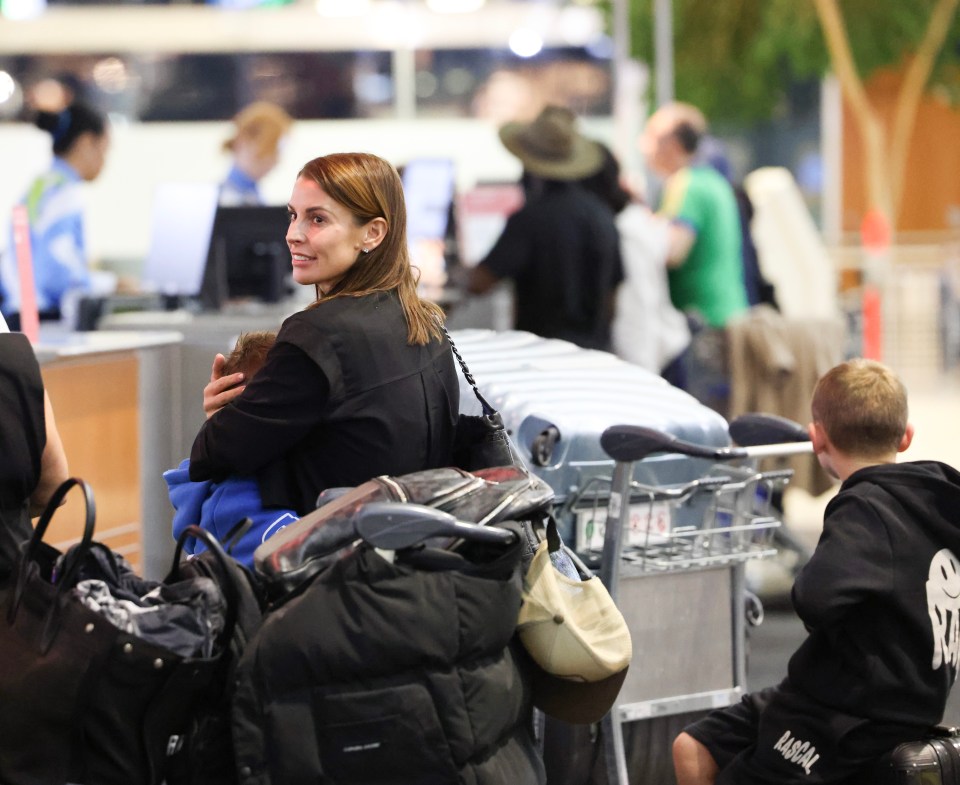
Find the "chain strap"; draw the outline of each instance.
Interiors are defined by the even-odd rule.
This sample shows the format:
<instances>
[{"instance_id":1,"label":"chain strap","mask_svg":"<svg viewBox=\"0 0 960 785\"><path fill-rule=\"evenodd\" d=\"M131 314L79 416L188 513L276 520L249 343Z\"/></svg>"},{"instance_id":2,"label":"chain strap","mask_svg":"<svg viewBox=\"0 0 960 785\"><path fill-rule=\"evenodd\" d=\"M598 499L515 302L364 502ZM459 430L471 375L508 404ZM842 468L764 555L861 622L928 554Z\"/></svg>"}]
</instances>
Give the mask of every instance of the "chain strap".
<instances>
[{"instance_id":1,"label":"chain strap","mask_svg":"<svg viewBox=\"0 0 960 785\"><path fill-rule=\"evenodd\" d=\"M441 328L449 343L453 354L461 368L464 377L471 386L482 407L484 416L490 416L498 413L481 394L475 381L466 364L445 326L441 325Z\"/></svg>"}]
</instances>

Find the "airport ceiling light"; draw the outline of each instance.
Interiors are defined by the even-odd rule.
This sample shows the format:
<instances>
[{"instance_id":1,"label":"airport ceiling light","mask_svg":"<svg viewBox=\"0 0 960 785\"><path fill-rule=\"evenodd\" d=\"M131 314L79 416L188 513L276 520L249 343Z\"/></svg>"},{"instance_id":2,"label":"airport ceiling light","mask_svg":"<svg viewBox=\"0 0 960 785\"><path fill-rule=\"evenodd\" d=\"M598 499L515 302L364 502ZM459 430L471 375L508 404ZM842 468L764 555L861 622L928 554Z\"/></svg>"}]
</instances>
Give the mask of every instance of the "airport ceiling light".
<instances>
[{"instance_id":1,"label":"airport ceiling light","mask_svg":"<svg viewBox=\"0 0 960 785\"><path fill-rule=\"evenodd\" d=\"M365 15L371 9L371 4L370 0L315 0L315 10L319 15L327 17L353 17Z\"/></svg>"},{"instance_id":2,"label":"airport ceiling light","mask_svg":"<svg viewBox=\"0 0 960 785\"><path fill-rule=\"evenodd\" d=\"M567 43L572 46L585 46L591 44L598 36L595 23L596 13L594 9L582 5L578 6L566 6L560 10L558 19L560 34Z\"/></svg>"},{"instance_id":3,"label":"airport ceiling light","mask_svg":"<svg viewBox=\"0 0 960 785\"><path fill-rule=\"evenodd\" d=\"M19 112L23 105L23 95L21 87L11 74L5 71L0 70L0 117L5 119L13 117Z\"/></svg>"},{"instance_id":4,"label":"airport ceiling light","mask_svg":"<svg viewBox=\"0 0 960 785\"><path fill-rule=\"evenodd\" d=\"M539 32L530 28L525 27L516 29L509 37L509 47L512 52L518 56L524 58L529 58L535 56L543 49L544 43L543 39Z\"/></svg>"},{"instance_id":5,"label":"airport ceiling light","mask_svg":"<svg viewBox=\"0 0 960 785\"><path fill-rule=\"evenodd\" d=\"M384 0L377 5L377 11L373 16L368 27L369 40L382 48L392 48L396 47L414 49L423 45L425 38L424 19L417 9L396 0Z\"/></svg>"},{"instance_id":6,"label":"airport ceiling light","mask_svg":"<svg viewBox=\"0 0 960 785\"><path fill-rule=\"evenodd\" d=\"M470 13L478 10L485 5L486 0L426 0L427 7L432 11L439 13Z\"/></svg>"},{"instance_id":7,"label":"airport ceiling light","mask_svg":"<svg viewBox=\"0 0 960 785\"><path fill-rule=\"evenodd\" d=\"M25 20L34 19L42 15L46 8L46 0L0 0L0 16L12 20Z\"/></svg>"}]
</instances>

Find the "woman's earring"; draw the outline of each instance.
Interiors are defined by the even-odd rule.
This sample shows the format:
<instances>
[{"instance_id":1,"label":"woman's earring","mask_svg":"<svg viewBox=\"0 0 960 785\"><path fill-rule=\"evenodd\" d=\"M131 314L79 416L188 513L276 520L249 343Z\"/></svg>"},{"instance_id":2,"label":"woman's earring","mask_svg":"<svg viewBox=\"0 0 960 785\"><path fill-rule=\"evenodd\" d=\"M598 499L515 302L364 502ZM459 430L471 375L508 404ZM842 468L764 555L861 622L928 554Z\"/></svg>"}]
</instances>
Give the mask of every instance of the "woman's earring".
<instances>
[{"instance_id":1,"label":"woman's earring","mask_svg":"<svg viewBox=\"0 0 960 785\"><path fill-rule=\"evenodd\" d=\"M367 254L370 252L370 249L365 247L361 249L362 253Z\"/></svg>"}]
</instances>

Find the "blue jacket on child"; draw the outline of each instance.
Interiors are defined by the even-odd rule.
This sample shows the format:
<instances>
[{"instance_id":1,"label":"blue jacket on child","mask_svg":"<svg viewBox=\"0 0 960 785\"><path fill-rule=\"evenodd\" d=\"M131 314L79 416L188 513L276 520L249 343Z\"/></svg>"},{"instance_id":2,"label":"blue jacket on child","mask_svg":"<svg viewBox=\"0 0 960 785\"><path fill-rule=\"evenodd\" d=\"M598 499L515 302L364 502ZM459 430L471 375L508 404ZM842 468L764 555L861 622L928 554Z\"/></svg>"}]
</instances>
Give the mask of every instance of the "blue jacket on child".
<instances>
[{"instance_id":1,"label":"blue jacket on child","mask_svg":"<svg viewBox=\"0 0 960 785\"><path fill-rule=\"evenodd\" d=\"M260 544L298 518L294 511L287 509L264 509L255 477L234 476L219 482L189 480L189 460L183 460L177 468L166 471L163 476L168 486L170 499L176 511L173 520L173 535L176 540L188 525L198 524L223 543L232 528L244 518L250 517L252 525L233 545L231 552L233 558L253 570L253 553ZM205 550L204 545L191 537L184 542L184 550L191 554Z\"/></svg>"}]
</instances>

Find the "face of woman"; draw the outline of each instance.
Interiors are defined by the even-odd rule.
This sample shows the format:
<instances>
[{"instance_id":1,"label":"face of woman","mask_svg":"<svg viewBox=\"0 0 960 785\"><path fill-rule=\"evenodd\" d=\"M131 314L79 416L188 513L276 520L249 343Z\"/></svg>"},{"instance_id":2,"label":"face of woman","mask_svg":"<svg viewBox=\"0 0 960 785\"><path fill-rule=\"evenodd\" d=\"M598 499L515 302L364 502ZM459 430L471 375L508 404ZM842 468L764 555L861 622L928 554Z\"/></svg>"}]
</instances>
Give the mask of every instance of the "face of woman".
<instances>
[{"instance_id":1,"label":"face of woman","mask_svg":"<svg viewBox=\"0 0 960 785\"><path fill-rule=\"evenodd\" d=\"M101 172L104 166L110 141L108 132L99 135L89 132L79 137L67 157L84 180L89 182L95 180Z\"/></svg>"},{"instance_id":2,"label":"face of woman","mask_svg":"<svg viewBox=\"0 0 960 785\"><path fill-rule=\"evenodd\" d=\"M358 227L352 213L341 204L335 201L313 180L301 177L296 181L288 207L290 219L286 240L292 256L293 278L299 284L315 284L326 295L356 262L363 248L369 249L378 243L371 241L369 230L373 221Z\"/></svg>"}]
</instances>

